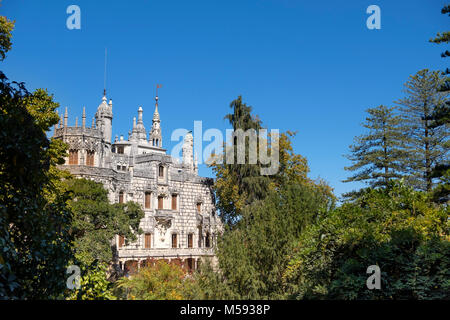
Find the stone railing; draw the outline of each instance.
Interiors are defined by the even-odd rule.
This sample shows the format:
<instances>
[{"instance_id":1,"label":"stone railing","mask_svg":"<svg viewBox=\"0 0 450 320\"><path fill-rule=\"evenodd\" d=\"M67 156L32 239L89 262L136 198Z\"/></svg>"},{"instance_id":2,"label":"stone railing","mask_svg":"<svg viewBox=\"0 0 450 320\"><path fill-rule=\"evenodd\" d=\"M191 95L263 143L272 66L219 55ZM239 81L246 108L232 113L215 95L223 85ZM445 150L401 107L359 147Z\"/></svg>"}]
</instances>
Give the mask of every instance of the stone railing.
<instances>
[{"instance_id":1,"label":"stone railing","mask_svg":"<svg viewBox=\"0 0 450 320\"><path fill-rule=\"evenodd\" d=\"M118 250L118 254L119 258L145 258L149 257L160 258L174 258L179 257L204 256L214 256L214 248L151 248L147 249L137 248L136 249L130 248L123 248Z\"/></svg>"}]
</instances>

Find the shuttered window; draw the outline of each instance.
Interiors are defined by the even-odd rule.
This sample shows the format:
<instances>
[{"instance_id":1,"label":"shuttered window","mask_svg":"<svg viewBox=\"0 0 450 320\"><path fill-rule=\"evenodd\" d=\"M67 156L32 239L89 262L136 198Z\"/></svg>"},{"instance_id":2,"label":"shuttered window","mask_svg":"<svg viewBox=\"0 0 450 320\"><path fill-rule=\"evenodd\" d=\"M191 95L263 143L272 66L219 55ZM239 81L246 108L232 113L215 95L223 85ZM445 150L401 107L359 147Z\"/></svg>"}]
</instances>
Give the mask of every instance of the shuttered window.
<instances>
[{"instance_id":1,"label":"shuttered window","mask_svg":"<svg viewBox=\"0 0 450 320\"><path fill-rule=\"evenodd\" d=\"M172 210L177 210L177 195L175 194L173 195L172 196Z\"/></svg>"},{"instance_id":2,"label":"shuttered window","mask_svg":"<svg viewBox=\"0 0 450 320\"><path fill-rule=\"evenodd\" d=\"M193 248L193 234L188 234L188 248Z\"/></svg>"},{"instance_id":3,"label":"shuttered window","mask_svg":"<svg viewBox=\"0 0 450 320\"><path fill-rule=\"evenodd\" d=\"M69 165L78 165L78 150L69 150Z\"/></svg>"},{"instance_id":4,"label":"shuttered window","mask_svg":"<svg viewBox=\"0 0 450 320\"><path fill-rule=\"evenodd\" d=\"M87 151L86 160L86 165L89 166L94 166L94 153L95 155L94 151Z\"/></svg>"},{"instance_id":5,"label":"shuttered window","mask_svg":"<svg viewBox=\"0 0 450 320\"><path fill-rule=\"evenodd\" d=\"M205 238L205 247L209 248L211 245L210 238L210 234L208 231Z\"/></svg>"},{"instance_id":6,"label":"shuttered window","mask_svg":"<svg viewBox=\"0 0 450 320\"><path fill-rule=\"evenodd\" d=\"M150 192L146 192L145 195L145 208L147 209L151 208L151 194Z\"/></svg>"},{"instance_id":7,"label":"shuttered window","mask_svg":"<svg viewBox=\"0 0 450 320\"><path fill-rule=\"evenodd\" d=\"M146 248L151 248L151 235L152 234L149 233L145 234L145 248L148 249Z\"/></svg>"},{"instance_id":8,"label":"shuttered window","mask_svg":"<svg viewBox=\"0 0 450 320\"><path fill-rule=\"evenodd\" d=\"M177 248L177 234L172 234L172 248Z\"/></svg>"},{"instance_id":9,"label":"shuttered window","mask_svg":"<svg viewBox=\"0 0 450 320\"><path fill-rule=\"evenodd\" d=\"M163 199L165 199L161 196L158 196L158 209L163 209Z\"/></svg>"}]
</instances>

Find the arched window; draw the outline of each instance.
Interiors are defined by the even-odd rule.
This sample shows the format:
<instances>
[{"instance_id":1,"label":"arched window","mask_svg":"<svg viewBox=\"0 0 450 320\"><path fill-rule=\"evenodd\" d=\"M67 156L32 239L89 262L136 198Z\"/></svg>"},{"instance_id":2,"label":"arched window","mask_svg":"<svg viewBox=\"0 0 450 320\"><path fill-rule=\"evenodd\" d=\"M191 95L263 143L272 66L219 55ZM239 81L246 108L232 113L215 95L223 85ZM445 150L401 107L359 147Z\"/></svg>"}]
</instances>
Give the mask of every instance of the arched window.
<instances>
[{"instance_id":1,"label":"arched window","mask_svg":"<svg viewBox=\"0 0 450 320\"><path fill-rule=\"evenodd\" d=\"M149 192L145 192L145 209L150 209L151 207L151 193Z\"/></svg>"},{"instance_id":2,"label":"arched window","mask_svg":"<svg viewBox=\"0 0 450 320\"><path fill-rule=\"evenodd\" d=\"M94 158L95 152L90 150L88 150L86 156L86 165L89 166L94 166Z\"/></svg>"},{"instance_id":3,"label":"arched window","mask_svg":"<svg viewBox=\"0 0 450 320\"><path fill-rule=\"evenodd\" d=\"M151 248L151 235L150 233L146 233L145 236L145 242L144 244L146 249Z\"/></svg>"},{"instance_id":4,"label":"arched window","mask_svg":"<svg viewBox=\"0 0 450 320\"><path fill-rule=\"evenodd\" d=\"M78 150L72 149L70 150L69 151L69 165L78 165Z\"/></svg>"},{"instance_id":5,"label":"arched window","mask_svg":"<svg viewBox=\"0 0 450 320\"><path fill-rule=\"evenodd\" d=\"M188 235L188 248L193 248L193 234L191 233L189 234Z\"/></svg>"},{"instance_id":6,"label":"arched window","mask_svg":"<svg viewBox=\"0 0 450 320\"><path fill-rule=\"evenodd\" d=\"M159 139L156 139L156 146L159 146Z\"/></svg>"},{"instance_id":7,"label":"arched window","mask_svg":"<svg viewBox=\"0 0 450 320\"><path fill-rule=\"evenodd\" d=\"M164 209L164 197L160 195L159 197L158 195L158 209Z\"/></svg>"},{"instance_id":8,"label":"arched window","mask_svg":"<svg viewBox=\"0 0 450 320\"><path fill-rule=\"evenodd\" d=\"M172 210L177 210L177 194L172 194Z\"/></svg>"},{"instance_id":9,"label":"arched window","mask_svg":"<svg viewBox=\"0 0 450 320\"><path fill-rule=\"evenodd\" d=\"M198 247L201 248L202 246L202 242L203 238L202 233L202 228L200 225L198 228Z\"/></svg>"},{"instance_id":10,"label":"arched window","mask_svg":"<svg viewBox=\"0 0 450 320\"><path fill-rule=\"evenodd\" d=\"M119 203L124 203L124 194L121 190L121 192L119 192Z\"/></svg>"},{"instance_id":11,"label":"arched window","mask_svg":"<svg viewBox=\"0 0 450 320\"><path fill-rule=\"evenodd\" d=\"M177 235L178 234L174 233L172 235L172 248L177 248Z\"/></svg>"},{"instance_id":12,"label":"arched window","mask_svg":"<svg viewBox=\"0 0 450 320\"><path fill-rule=\"evenodd\" d=\"M205 247L210 248L211 244L210 233L208 232L206 233L205 242Z\"/></svg>"},{"instance_id":13,"label":"arched window","mask_svg":"<svg viewBox=\"0 0 450 320\"><path fill-rule=\"evenodd\" d=\"M161 164L159 167L159 177L162 178L164 177L164 168Z\"/></svg>"}]
</instances>

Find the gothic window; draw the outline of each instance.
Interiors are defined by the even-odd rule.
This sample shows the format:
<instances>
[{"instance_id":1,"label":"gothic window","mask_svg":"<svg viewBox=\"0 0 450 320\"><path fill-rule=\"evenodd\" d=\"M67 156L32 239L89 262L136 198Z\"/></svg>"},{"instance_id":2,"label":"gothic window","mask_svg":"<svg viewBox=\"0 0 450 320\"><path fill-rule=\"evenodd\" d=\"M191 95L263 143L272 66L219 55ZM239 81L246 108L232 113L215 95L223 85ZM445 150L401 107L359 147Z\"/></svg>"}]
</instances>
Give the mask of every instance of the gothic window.
<instances>
[{"instance_id":1,"label":"gothic window","mask_svg":"<svg viewBox=\"0 0 450 320\"><path fill-rule=\"evenodd\" d=\"M89 166L94 166L94 156L95 152L90 150L87 151L86 160L86 165Z\"/></svg>"},{"instance_id":2,"label":"gothic window","mask_svg":"<svg viewBox=\"0 0 450 320\"><path fill-rule=\"evenodd\" d=\"M146 249L151 248L151 235L150 233L146 233L145 236L145 247Z\"/></svg>"},{"instance_id":3,"label":"gothic window","mask_svg":"<svg viewBox=\"0 0 450 320\"><path fill-rule=\"evenodd\" d=\"M69 150L69 165L78 165L78 150L74 150L73 149Z\"/></svg>"},{"instance_id":4,"label":"gothic window","mask_svg":"<svg viewBox=\"0 0 450 320\"><path fill-rule=\"evenodd\" d=\"M118 243L118 247L120 248L123 247L124 241L124 237L121 235L119 235Z\"/></svg>"},{"instance_id":5,"label":"gothic window","mask_svg":"<svg viewBox=\"0 0 450 320\"><path fill-rule=\"evenodd\" d=\"M188 235L188 248L193 248L193 234L191 233L189 234Z\"/></svg>"},{"instance_id":6,"label":"gothic window","mask_svg":"<svg viewBox=\"0 0 450 320\"><path fill-rule=\"evenodd\" d=\"M172 248L177 248L177 234L175 233L173 234L172 235Z\"/></svg>"},{"instance_id":7,"label":"gothic window","mask_svg":"<svg viewBox=\"0 0 450 320\"><path fill-rule=\"evenodd\" d=\"M205 247L210 248L211 243L210 242L210 234L208 231L205 238Z\"/></svg>"},{"instance_id":8,"label":"gothic window","mask_svg":"<svg viewBox=\"0 0 450 320\"><path fill-rule=\"evenodd\" d=\"M124 194L121 190L121 192L119 192L119 203L124 203Z\"/></svg>"},{"instance_id":9,"label":"gothic window","mask_svg":"<svg viewBox=\"0 0 450 320\"><path fill-rule=\"evenodd\" d=\"M178 195L174 194L172 196L172 210L177 210L177 196Z\"/></svg>"},{"instance_id":10,"label":"gothic window","mask_svg":"<svg viewBox=\"0 0 450 320\"><path fill-rule=\"evenodd\" d=\"M156 139L156 146L159 146L159 139Z\"/></svg>"},{"instance_id":11,"label":"gothic window","mask_svg":"<svg viewBox=\"0 0 450 320\"><path fill-rule=\"evenodd\" d=\"M163 203L164 197L162 196L158 196L158 209L163 209Z\"/></svg>"},{"instance_id":12,"label":"gothic window","mask_svg":"<svg viewBox=\"0 0 450 320\"><path fill-rule=\"evenodd\" d=\"M145 209L150 209L151 207L151 194L150 192L146 192L145 195Z\"/></svg>"},{"instance_id":13,"label":"gothic window","mask_svg":"<svg viewBox=\"0 0 450 320\"><path fill-rule=\"evenodd\" d=\"M161 164L159 167L159 177L162 178L164 177L164 168Z\"/></svg>"},{"instance_id":14,"label":"gothic window","mask_svg":"<svg viewBox=\"0 0 450 320\"><path fill-rule=\"evenodd\" d=\"M202 228L200 225L198 228L198 247L201 248L202 246Z\"/></svg>"}]
</instances>

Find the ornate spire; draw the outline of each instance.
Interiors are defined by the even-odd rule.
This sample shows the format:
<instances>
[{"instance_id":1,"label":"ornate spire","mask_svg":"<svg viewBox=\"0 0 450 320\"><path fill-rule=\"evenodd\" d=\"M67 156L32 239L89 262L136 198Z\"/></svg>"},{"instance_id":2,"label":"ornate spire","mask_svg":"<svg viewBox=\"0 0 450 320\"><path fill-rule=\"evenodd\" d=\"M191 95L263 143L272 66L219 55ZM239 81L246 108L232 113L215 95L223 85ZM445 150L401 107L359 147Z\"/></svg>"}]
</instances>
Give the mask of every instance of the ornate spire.
<instances>
[{"instance_id":1,"label":"ornate spire","mask_svg":"<svg viewBox=\"0 0 450 320\"><path fill-rule=\"evenodd\" d=\"M64 119L64 127L67 127L68 113L68 109L66 106L65 110Z\"/></svg>"},{"instance_id":2,"label":"ornate spire","mask_svg":"<svg viewBox=\"0 0 450 320\"><path fill-rule=\"evenodd\" d=\"M163 87L159 83L156 87L155 105L155 109L153 117L152 130L151 128L150 134L149 141L152 146L161 148L162 146L162 135L160 125L160 116L158 110L158 100L159 102L158 93L158 88L159 88Z\"/></svg>"},{"instance_id":3,"label":"ornate spire","mask_svg":"<svg viewBox=\"0 0 450 320\"><path fill-rule=\"evenodd\" d=\"M86 114L85 107L83 107L82 120L82 128L85 128L86 124Z\"/></svg>"}]
</instances>

